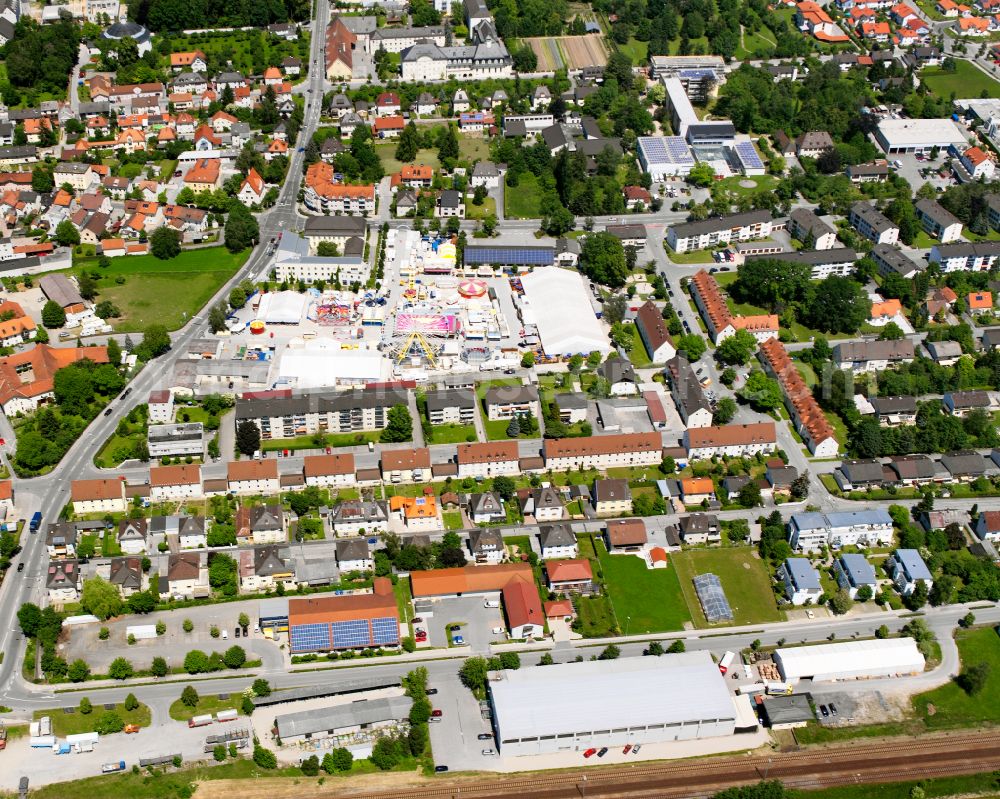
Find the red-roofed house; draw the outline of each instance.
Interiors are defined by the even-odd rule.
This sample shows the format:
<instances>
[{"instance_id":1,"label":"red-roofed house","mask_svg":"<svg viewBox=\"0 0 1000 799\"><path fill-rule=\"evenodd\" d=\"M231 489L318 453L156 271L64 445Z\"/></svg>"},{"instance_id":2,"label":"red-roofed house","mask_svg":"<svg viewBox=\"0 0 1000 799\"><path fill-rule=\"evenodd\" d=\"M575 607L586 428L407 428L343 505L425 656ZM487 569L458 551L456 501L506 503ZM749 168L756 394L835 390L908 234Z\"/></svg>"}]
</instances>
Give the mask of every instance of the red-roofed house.
<instances>
[{"instance_id":1,"label":"red-roofed house","mask_svg":"<svg viewBox=\"0 0 1000 799\"><path fill-rule=\"evenodd\" d=\"M502 597L511 638L522 639L542 635L544 627L544 615L535 581L511 580L502 590Z\"/></svg>"},{"instance_id":2,"label":"red-roofed house","mask_svg":"<svg viewBox=\"0 0 1000 799\"><path fill-rule=\"evenodd\" d=\"M653 200L648 190L640 186L631 185L623 187L622 191L626 204L627 210L634 210L641 203L644 208L649 209Z\"/></svg>"},{"instance_id":3,"label":"red-roofed house","mask_svg":"<svg viewBox=\"0 0 1000 799\"><path fill-rule=\"evenodd\" d=\"M961 165L968 174L974 180L985 179L987 182L993 178L996 166L993 160L979 147L970 147L961 155L960 160Z\"/></svg>"},{"instance_id":4,"label":"red-roofed house","mask_svg":"<svg viewBox=\"0 0 1000 799\"><path fill-rule=\"evenodd\" d=\"M396 93L390 92L382 92L376 99L376 108L379 116L385 116L398 115L401 109L400 97Z\"/></svg>"},{"instance_id":5,"label":"red-roofed house","mask_svg":"<svg viewBox=\"0 0 1000 799\"><path fill-rule=\"evenodd\" d=\"M266 191L266 186L264 181L255 168L251 168L243 182L237 196L238 198L245 206L249 207L262 204Z\"/></svg>"},{"instance_id":6,"label":"red-roofed house","mask_svg":"<svg viewBox=\"0 0 1000 799\"><path fill-rule=\"evenodd\" d=\"M824 8L812 0L805 0L796 6L796 25L800 30L808 32L820 41L832 43L848 42L849 38L843 32L832 20Z\"/></svg>"},{"instance_id":7,"label":"red-roofed house","mask_svg":"<svg viewBox=\"0 0 1000 799\"><path fill-rule=\"evenodd\" d=\"M890 27L888 22L864 22L861 26L861 33L864 38L880 43L888 42L890 34Z\"/></svg>"},{"instance_id":8,"label":"red-roofed house","mask_svg":"<svg viewBox=\"0 0 1000 799\"><path fill-rule=\"evenodd\" d=\"M589 560L582 558L576 559L546 561L545 566L547 584L552 591L559 593L591 593L593 589L593 573Z\"/></svg>"},{"instance_id":9,"label":"red-roofed house","mask_svg":"<svg viewBox=\"0 0 1000 799\"><path fill-rule=\"evenodd\" d=\"M189 52L172 53L170 57L171 69L177 71L186 69L196 72L204 73L207 69L207 59L204 53L198 50Z\"/></svg>"},{"instance_id":10,"label":"red-roofed house","mask_svg":"<svg viewBox=\"0 0 1000 799\"><path fill-rule=\"evenodd\" d=\"M973 312L987 312L992 310L993 306L993 300L992 293L987 291L969 293L967 297L967 302L969 310Z\"/></svg>"},{"instance_id":11,"label":"red-roofed house","mask_svg":"<svg viewBox=\"0 0 1000 799\"><path fill-rule=\"evenodd\" d=\"M405 126L405 121L402 116L380 116L373 122L373 133L378 138L394 138L400 136Z\"/></svg>"}]
</instances>

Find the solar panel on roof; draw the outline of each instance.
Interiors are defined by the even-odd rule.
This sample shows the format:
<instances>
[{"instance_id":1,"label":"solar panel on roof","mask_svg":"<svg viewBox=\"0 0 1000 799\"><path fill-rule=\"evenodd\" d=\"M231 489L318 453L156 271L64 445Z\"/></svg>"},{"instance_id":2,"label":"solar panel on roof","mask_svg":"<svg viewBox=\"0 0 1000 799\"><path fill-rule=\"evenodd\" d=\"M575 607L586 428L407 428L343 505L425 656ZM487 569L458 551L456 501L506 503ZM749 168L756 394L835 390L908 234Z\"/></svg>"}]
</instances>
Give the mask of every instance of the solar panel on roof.
<instances>
[{"instance_id":1,"label":"solar panel on roof","mask_svg":"<svg viewBox=\"0 0 1000 799\"><path fill-rule=\"evenodd\" d=\"M528 247L466 246L464 253L464 263L473 263L511 265L551 265L554 261L554 249L546 247L540 247L534 248Z\"/></svg>"},{"instance_id":2,"label":"solar panel on roof","mask_svg":"<svg viewBox=\"0 0 1000 799\"><path fill-rule=\"evenodd\" d=\"M764 165L759 155L751 142L736 142L735 149L737 155L744 166L751 168L763 168Z\"/></svg>"},{"instance_id":3,"label":"solar panel on roof","mask_svg":"<svg viewBox=\"0 0 1000 799\"><path fill-rule=\"evenodd\" d=\"M733 614L719 579L715 574L707 573L694 577L693 582L707 620L711 623L724 620L733 620Z\"/></svg>"}]
</instances>

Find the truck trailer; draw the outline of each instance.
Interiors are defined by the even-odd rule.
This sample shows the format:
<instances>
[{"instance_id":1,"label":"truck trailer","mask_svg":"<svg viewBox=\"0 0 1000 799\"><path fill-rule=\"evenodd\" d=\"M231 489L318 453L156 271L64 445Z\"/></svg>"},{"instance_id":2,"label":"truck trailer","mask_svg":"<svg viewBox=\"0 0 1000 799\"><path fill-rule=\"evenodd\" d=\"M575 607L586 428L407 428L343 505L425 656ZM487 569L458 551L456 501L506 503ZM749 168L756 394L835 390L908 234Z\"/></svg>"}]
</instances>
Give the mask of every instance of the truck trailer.
<instances>
[{"instance_id":1,"label":"truck trailer","mask_svg":"<svg viewBox=\"0 0 1000 799\"><path fill-rule=\"evenodd\" d=\"M214 717L210 714L203 715L197 715L191 718L188 722L189 728L204 726L209 725L214 723Z\"/></svg>"},{"instance_id":2,"label":"truck trailer","mask_svg":"<svg viewBox=\"0 0 1000 799\"><path fill-rule=\"evenodd\" d=\"M121 761L106 763L102 765L102 773L106 774L124 771L126 767L125 760L119 760Z\"/></svg>"}]
</instances>

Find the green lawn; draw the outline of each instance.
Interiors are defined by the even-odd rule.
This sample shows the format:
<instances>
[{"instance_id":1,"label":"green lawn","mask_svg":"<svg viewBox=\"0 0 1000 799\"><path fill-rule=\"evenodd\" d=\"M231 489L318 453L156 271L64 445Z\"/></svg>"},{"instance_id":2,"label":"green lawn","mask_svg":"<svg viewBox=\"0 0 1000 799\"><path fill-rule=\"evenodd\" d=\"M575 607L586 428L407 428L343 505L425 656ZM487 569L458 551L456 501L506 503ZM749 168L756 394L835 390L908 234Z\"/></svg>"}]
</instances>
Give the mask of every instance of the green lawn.
<instances>
[{"instance_id":1,"label":"green lawn","mask_svg":"<svg viewBox=\"0 0 1000 799\"><path fill-rule=\"evenodd\" d=\"M597 553L603 578L622 634L637 634L680 630L691 617L683 596L676 569L671 562L666 569L648 569L644 560L632 555L609 555L602 542L597 542Z\"/></svg>"},{"instance_id":2,"label":"green lawn","mask_svg":"<svg viewBox=\"0 0 1000 799\"><path fill-rule=\"evenodd\" d=\"M947 72L941 67L925 67L918 75L931 92L942 98L949 98L954 94L960 97L985 97L996 98L1000 97L1000 84L971 63L960 59L954 59L955 68L954 72Z\"/></svg>"},{"instance_id":3,"label":"green lawn","mask_svg":"<svg viewBox=\"0 0 1000 799\"><path fill-rule=\"evenodd\" d=\"M709 626L700 604L692 581L695 576L705 573L714 573L719 577L734 615L734 620L728 623L739 625L784 620L784 614L778 610L766 566L755 554L751 547L742 546L706 549L694 549L672 554L671 560L677 571L683 593L687 599L696 626L701 627Z\"/></svg>"},{"instance_id":4,"label":"green lawn","mask_svg":"<svg viewBox=\"0 0 1000 799\"><path fill-rule=\"evenodd\" d=\"M911 799L913 788L918 785L922 788L926 797L980 796L984 799L997 796L1000 789L1000 780L995 773L949 777L894 783L848 785L827 789L811 791L786 788L786 796L790 799Z\"/></svg>"},{"instance_id":5,"label":"green lawn","mask_svg":"<svg viewBox=\"0 0 1000 799\"><path fill-rule=\"evenodd\" d=\"M52 727L52 734L58 737L75 734L79 734L93 731L96 720L104 711L103 704L99 704L95 698L92 712L88 714L81 714L78 708L73 714L65 714L61 709L43 710L34 711L33 719L37 720L43 716L50 716ZM142 727L148 727L151 722L151 712L147 705L140 703L138 708L132 711L126 711L121 703L115 707L115 711L123 720L127 724L136 724Z\"/></svg>"},{"instance_id":6,"label":"green lawn","mask_svg":"<svg viewBox=\"0 0 1000 799\"><path fill-rule=\"evenodd\" d=\"M714 263L713 252L716 250L699 250L680 253L668 248L667 255L670 261L679 264L699 264L701 263L710 264Z\"/></svg>"},{"instance_id":7,"label":"green lawn","mask_svg":"<svg viewBox=\"0 0 1000 799\"><path fill-rule=\"evenodd\" d=\"M216 694L200 695L197 706L192 708L182 703L179 698L170 705L169 714L172 719L179 721L186 721L198 715L213 714L222 710L235 709L241 713L242 695L238 692L230 695L230 700L220 700Z\"/></svg>"},{"instance_id":8,"label":"green lawn","mask_svg":"<svg viewBox=\"0 0 1000 799\"><path fill-rule=\"evenodd\" d=\"M617 45L619 51L628 56L634 66L639 66L645 64L648 56L648 42L638 40L631 37L626 45Z\"/></svg>"},{"instance_id":9,"label":"green lawn","mask_svg":"<svg viewBox=\"0 0 1000 799\"><path fill-rule=\"evenodd\" d=\"M443 511L442 516L443 522L446 530L459 530L463 529L463 521L461 511L455 510L457 511Z\"/></svg>"},{"instance_id":10,"label":"green lawn","mask_svg":"<svg viewBox=\"0 0 1000 799\"><path fill-rule=\"evenodd\" d=\"M113 322L115 330L121 332L138 332L155 323L164 324L169 331L182 327L191 316L197 314L219 289L243 265L250 251L233 255L222 246L181 251L180 255L168 261L159 260L151 255L113 258L107 269L97 269L97 259L77 259L71 272L78 275L83 267L99 275L97 301L110 300L120 309L122 316ZM120 285L116 282L118 278L125 278Z\"/></svg>"},{"instance_id":11,"label":"green lawn","mask_svg":"<svg viewBox=\"0 0 1000 799\"><path fill-rule=\"evenodd\" d=\"M633 323L630 327L632 332L633 340L632 344L629 349L629 359L635 368L643 368L651 366L652 362L650 358L643 342L637 326Z\"/></svg>"},{"instance_id":12,"label":"green lawn","mask_svg":"<svg viewBox=\"0 0 1000 799\"><path fill-rule=\"evenodd\" d=\"M1000 723L1000 635L995 627L983 627L970 630L960 630L956 637L964 669L982 663L989 664L989 676L985 687L980 693L971 696L953 682L915 698L914 707L917 717L921 719L928 729L940 729ZM934 710L933 715L928 712L932 705Z\"/></svg>"},{"instance_id":13,"label":"green lawn","mask_svg":"<svg viewBox=\"0 0 1000 799\"><path fill-rule=\"evenodd\" d=\"M467 200L465 204L466 208L466 219L477 220L482 219L490 215L496 215L496 203L494 198L490 197L486 197L482 205L475 205L471 200Z\"/></svg>"},{"instance_id":14,"label":"green lawn","mask_svg":"<svg viewBox=\"0 0 1000 799\"><path fill-rule=\"evenodd\" d=\"M326 434L324 446L339 447L354 446L366 443L370 441L378 442L380 438L380 431L360 431L355 433L337 434ZM317 445L312 436L301 436L296 438L286 439L272 439L261 442L263 451L294 450L316 448Z\"/></svg>"},{"instance_id":15,"label":"green lawn","mask_svg":"<svg viewBox=\"0 0 1000 799\"><path fill-rule=\"evenodd\" d=\"M476 136L464 135L459 132L459 147L460 159L465 160L471 163L478 160L488 160L490 156L489 142L485 138Z\"/></svg>"},{"instance_id":16,"label":"green lawn","mask_svg":"<svg viewBox=\"0 0 1000 799\"><path fill-rule=\"evenodd\" d=\"M744 59L749 58L758 53L762 53L773 54L776 44L769 29L761 25L760 30L755 33L749 32L744 30L742 34L742 40L734 56L738 59Z\"/></svg>"},{"instance_id":17,"label":"green lawn","mask_svg":"<svg viewBox=\"0 0 1000 799\"><path fill-rule=\"evenodd\" d=\"M178 163L176 160L167 159L159 162L160 171L159 176L159 180L162 182L166 182L171 179Z\"/></svg>"},{"instance_id":18,"label":"green lawn","mask_svg":"<svg viewBox=\"0 0 1000 799\"><path fill-rule=\"evenodd\" d=\"M446 424L432 427L432 434L429 438L428 443L442 444L447 443L463 443L477 440L475 425Z\"/></svg>"},{"instance_id":19,"label":"green lawn","mask_svg":"<svg viewBox=\"0 0 1000 799\"><path fill-rule=\"evenodd\" d=\"M751 195L760 190L773 190L776 186L778 182L776 178L770 175L753 176L747 177L748 176L736 175L716 182L713 187L732 192L740 196L745 195ZM755 183L754 187L750 188L744 187L739 184L745 181L749 181Z\"/></svg>"},{"instance_id":20,"label":"green lawn","mask_svg":"<svg viewBox=\"0 0 1000 799\"><path fill-rule=\"evenodd\" d=\"M507 184L504 191L505 205L505 217L510 218L538 218L540 214L539 206L540 200L540 195L536 178L532 173L526 172L519 176L518 186L514 187Z\"/></svg>"},{"instance_id":21,"label":"green lawn","mask_svg":"<svg viewBox=\"0 0 1000 799\"><path fill-rule=\"evenodd\" d=\"M398 143L394 141L376 144L374 146L386 173L390 175L401 170L403 163L395 159L395 155ZM436 149L421 149L411 163L417 165L428 165L437 170L441 168Z\"/></svg>"}]
</instances>

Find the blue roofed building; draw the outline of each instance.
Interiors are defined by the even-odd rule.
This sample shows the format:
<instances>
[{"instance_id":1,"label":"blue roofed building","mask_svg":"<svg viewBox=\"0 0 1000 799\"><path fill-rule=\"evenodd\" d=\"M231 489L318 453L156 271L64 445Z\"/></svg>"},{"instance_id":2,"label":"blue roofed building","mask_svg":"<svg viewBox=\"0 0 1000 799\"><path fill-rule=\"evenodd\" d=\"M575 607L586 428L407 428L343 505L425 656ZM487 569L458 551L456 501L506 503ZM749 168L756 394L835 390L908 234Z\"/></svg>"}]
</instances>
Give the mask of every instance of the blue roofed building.
<instances>
[{"instance_id":1,"label":"blue roofed building","mask_svg":"<svg viewBox=\"0 0 1000 799\"><path fill-rule=\"evenodd\" d=\"M893 554L889 562L890 573L897 588L904 596L912 594L919 582L924 582L928 590L933 586L933 578L926 564L916 549L897 549Z\"/></svg>"},{"instance_id":2,"label":"blue roofed building","mask_svg":"<svg viewBox=\"0 0 1000 799\"><path fill-rule=\"evenodd\" d=\"M787 558L780 569L778 575L784 584L787 599L794 605L798 606L817 601L823 592L818 572L806 558Z\"/></svg>"},{"instance_id":3,"label":"blue roofed building","mask_svg":"<svg viewBox=\"0 0 1000 799\"><path fill-rule=\"evenodd\" d=\"M874 594L877 587L877 580L874 568L864 555L853 553L841 555L836 561L834 567L838 583L841 588L847 591L852 599L856 597L858 590L863 586L869 586Z\"/></svg>"}]
</instances>

